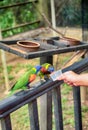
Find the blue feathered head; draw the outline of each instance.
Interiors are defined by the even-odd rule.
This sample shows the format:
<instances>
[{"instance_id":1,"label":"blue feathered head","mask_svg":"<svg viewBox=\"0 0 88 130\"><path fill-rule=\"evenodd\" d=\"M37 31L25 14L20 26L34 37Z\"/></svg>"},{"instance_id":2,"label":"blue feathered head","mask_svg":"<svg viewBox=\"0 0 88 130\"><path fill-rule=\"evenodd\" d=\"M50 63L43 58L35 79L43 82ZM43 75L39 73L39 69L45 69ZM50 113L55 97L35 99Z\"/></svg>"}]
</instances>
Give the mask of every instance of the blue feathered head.
<instances>
[{"instance_id":1,"label":"blue feathered head","mask_svg":"<svg viewBox=\"0 0 88 130\"><path fill-rule=\"evenodd\" d=\"M54 67L52 66L51 65L48 69L49 72L53 72L54 71Z\"/></svg>"},{"instance_id":2,"label":"blue feathered head","mask_svg":"<svg viewBox=\"0 0 88 130\"><path fill-rule=\"evenodd\" d=\"M37 65L35 66L36 70L36 74L39 72L42 67L41 65Z\"/></svg>"}]
</instances>

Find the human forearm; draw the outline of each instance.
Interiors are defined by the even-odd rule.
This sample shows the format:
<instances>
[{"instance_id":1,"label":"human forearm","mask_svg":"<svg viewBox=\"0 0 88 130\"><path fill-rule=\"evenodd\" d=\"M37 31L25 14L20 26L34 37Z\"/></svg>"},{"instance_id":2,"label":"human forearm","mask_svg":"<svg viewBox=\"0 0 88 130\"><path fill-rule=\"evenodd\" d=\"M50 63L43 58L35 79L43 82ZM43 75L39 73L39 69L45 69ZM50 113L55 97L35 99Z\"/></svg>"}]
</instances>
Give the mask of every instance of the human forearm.
<instances>
[{"instance_id":1,"label":"human forearm","mask_svg":"<svg viewBox=\"0 0 88 130\"><path fill-rule=\"evenodd\" d=\"M59 78L58 76L58 80L62 80L69 85L74 86L88 86L88 74L77 74L71 71L70 71L63 73Z\"/></svg>"},{"instance_id":2,"label":"human forearm","mask_svg":"<svg viewBox=\"0 0 88 130\"><path fill-rule=\"evenodd\" d=\"M79 85L82 86L88 86L88 74L80 74L79 78L78 76Z\"/></svg>"}]
</instances>

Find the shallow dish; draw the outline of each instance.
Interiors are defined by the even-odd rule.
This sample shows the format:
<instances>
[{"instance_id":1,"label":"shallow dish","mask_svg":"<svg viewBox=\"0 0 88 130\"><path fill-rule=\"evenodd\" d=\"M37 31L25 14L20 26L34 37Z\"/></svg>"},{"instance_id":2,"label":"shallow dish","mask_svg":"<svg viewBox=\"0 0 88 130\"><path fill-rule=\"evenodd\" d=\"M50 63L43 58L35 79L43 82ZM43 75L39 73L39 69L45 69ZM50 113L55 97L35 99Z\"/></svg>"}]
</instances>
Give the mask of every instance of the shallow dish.
<instances>
[{"instance_id":1,"label":"shallow dish","mask_svg":"<svg viewBox=\"0 0 88 130\"><path fill-rule=\"evenodd\" d=\"M17 45L24 49L31 50L29 51L34 51L39 49L40 45L38 42L30 41L17 41Z\"/></svg>"},{"instance_id":2,"label":"shallow dish","mask_svg":"<svg viewBox=\"0 0 88 130\"><path fill-rule=\"evenodd\" d=\"M63 41L68 43L67 44L71 45L71 46L75 45L79 45L80 43L80 41L76 39L68 37L64 37L59 40Z\"/></svg>"}]
</instances>

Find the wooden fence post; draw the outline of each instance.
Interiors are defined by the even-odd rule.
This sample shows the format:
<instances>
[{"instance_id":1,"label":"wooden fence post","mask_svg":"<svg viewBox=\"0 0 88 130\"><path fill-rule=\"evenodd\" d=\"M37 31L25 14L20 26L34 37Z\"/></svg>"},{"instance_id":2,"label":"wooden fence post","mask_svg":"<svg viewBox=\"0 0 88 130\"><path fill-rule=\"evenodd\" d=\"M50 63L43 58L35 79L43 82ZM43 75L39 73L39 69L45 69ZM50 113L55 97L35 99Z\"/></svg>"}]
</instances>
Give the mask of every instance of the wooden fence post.
<instances>
[{"instance_id":1,"label":"wooden fence post","mask_svg":"<svg viewBox=\"0 0 88 130\"><path fill-rule=\"evenodd\" d=\"M56 29L56 22L55 11L55 7L54 0L51 0L51 15L52 23L52 27ZM54 37L56 34L56 32L54 30L53 33Z\"/></svg>"},{"instance_id":2,"label":"wooden fence post","mask_svg":"<svg viewBox=\"0 0 88 130\"><path fill-rule=\"evenodd\" d=\"M6 58L5 51L3 50L1 50L1 58L4 72L5 83L6 91L10 90L9 89L9 82L8 75L6 62ZM0 29L0 40L2 40L2 36L1 31Z\"/></svg>"},{"instance_id":3,"label":"wooden fence post","mask_svg":"<svg viewBox=\"0 0 88 130\"><path fill-rule=\"evenodd\" d=\"M0 120L0 130L12 130L11 122L10 117L10 115L9 115L1 119Z\"/></svg>"},{"instance_id":4,"label":"wooden fence post","mask_svg":"<svg viewBox=\"0 0 88 130\"><path fill-rule=\"evenodd\" d=\"M30 129L33 130L39 130L39 124L38 113L37 100L36 100L32 101L32 102L28 104L29 115L30 123Z\"/></svg>"},{"instance_id":5,"label":"wooden fence post","mask_svg":"<svg viewBox=\"0 0 88 130\"><path fill-rule=\"evenodd\" d=\"M54 108L54 112L55 126L56 130L63 130L63 119L62 114L63 116L62 112L62 108L61 97L61 93L60 86L58 86L58 87L53 89L53 98Z\"/></svg>"},{"instance_id":6,"label":"wooden fence post","mask_svg":"<svg viewBox=\"0 0 88 130\"><path fill-rule=\"evenodd\" d=\"M88 43L88 23L85 16L87 15L88 10L87 6L88 8L88 2L85 0L81 0L81 9L82 23L82 39L83 41L87 41ZM83 102L86 100L87 88L83 86L81 88L81 98ZM88 53L84 56L87 57L88 57Z\"/></svg>"},{"instance_id":7,"label":"wooden fence post","mask_svg":"<svg viewBox=\"0 0 88 130\"><path fill-rule=\"evenodd\" d=\"M37 8L37 13L40 20L41 21L43 22L44 20L42 16L42 12L43 13L45 14L47 18L49 18L48 9L48 1L46 0L37 0L40 2L36 3L37 7L36 10ZM46 23L45 22L45 24L46 24Z\"/></svg>"}]
</instances>

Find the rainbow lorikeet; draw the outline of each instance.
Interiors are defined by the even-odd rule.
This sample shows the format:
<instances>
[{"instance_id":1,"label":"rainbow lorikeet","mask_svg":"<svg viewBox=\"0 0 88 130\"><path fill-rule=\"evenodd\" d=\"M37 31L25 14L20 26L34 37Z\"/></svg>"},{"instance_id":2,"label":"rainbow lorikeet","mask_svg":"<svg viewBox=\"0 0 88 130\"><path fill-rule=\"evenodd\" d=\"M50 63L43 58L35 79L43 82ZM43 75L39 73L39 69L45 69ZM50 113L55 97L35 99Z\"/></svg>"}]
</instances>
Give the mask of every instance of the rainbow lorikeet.
<instances>
[{"instance_id":1,"label":"rainbow lorikeet","mask_svg":"<svg viewBox=\"0 0 88 130\"><path fill-rule=\"evenodd\" d=\"M41 78L49 78L49 75L54 71L54 67L50 64L49 63L45 63L41 65L41 68L38 74L40 77Z\"/></svg>"},{"instance_id":2,"label":"rainbow lorikeet","mask_svg":"<svg viewBox=\"0 0 88 130\"><path fill-rule=\"evenodd\" d=\"M38 66L32 67L31 70L30 70L25 73L24 74L23 76L19 78L17 82L14 84L10 90L11 94L12 93L17 90L20 89L24 90L25 89L30 88L30 83L35 80L37 73L40 71L41 67L39 64Z\"/></svg>"}]
</instances>

